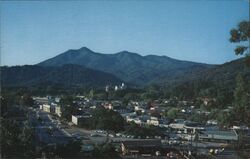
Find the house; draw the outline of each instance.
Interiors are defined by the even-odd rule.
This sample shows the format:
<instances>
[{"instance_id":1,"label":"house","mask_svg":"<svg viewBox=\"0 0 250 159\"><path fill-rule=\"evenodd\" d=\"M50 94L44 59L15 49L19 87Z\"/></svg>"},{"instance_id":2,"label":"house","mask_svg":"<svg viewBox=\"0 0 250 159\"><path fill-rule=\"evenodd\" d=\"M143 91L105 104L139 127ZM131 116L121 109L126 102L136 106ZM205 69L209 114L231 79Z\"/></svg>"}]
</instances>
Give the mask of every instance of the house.
<instances>
[{"instance_id":1,"label":"house","mask_svg":"<svg viewBox=\"0 0 250 159\"><path fill-rule=\"evenodd\" d=\"M156 154L156 152L161 150L162 147L161 140L155 139L150 139L145 140L131 140L123 141L121 142L121 146L122 154L125 155L140 155L145 154L152 155Z\"/></svg>"}]
</instances>

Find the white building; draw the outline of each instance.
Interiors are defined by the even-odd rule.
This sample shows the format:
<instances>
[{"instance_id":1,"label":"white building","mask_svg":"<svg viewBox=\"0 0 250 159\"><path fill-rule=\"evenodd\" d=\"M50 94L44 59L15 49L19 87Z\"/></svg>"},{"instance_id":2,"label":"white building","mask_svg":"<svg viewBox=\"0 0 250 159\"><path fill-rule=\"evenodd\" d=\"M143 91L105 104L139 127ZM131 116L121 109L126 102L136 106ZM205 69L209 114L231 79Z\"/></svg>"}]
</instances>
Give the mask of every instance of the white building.
<instances>
[{"instance_id":1,"label":"white building","mask_svg":"<svg viewBox=\"0 0 250 159\"><path fill-rule=\"evenodd\" d=\"M46 97L33 97L33 100L38 104L48 104L49 102L48 98Z\"/></svg>"},{"instance_id":2,"label":"white building","mask_svg":"<svg viewBox=\"0 0 250 159\"><path fill-rule=\"evenodd\" d=\"M57 103L59 103L61 98L57 97L55 99L56 104Z\"/></svg>"},{"instance_id":3,"label":"white building","mask_svg":"<svg viewBox=\"0 0 250 159\"><path fill-rule=\"evenodd\" d=\"M55 113L55 106L54 105L44 104L42 106L42 110L49 113Z\"/></svg>"},{"instance_id":4,"label":"white building","mask_svg":"<svg viewBox=\"0 0 250 159\"><path fill-rule=\"evenodd\" d=\"M145 113L146 110L140 106L134 106L134 110L137 111L142 111L140 112Z\"/></svg>"},{"instance_id":5,"label":"white building","mask_svg":"<svg viewBox=\"0 0 250 159\"><path fill-rule=\"evenodd\" d=\"M121 89L124 90L122 89L126 89L126 87L124 83L121 84Z\"/></svg>"},{"instance_id":6,"label":"white building","mask_svg":"<svg viewBox=\"0 0 250 159\"><path fill-rule=\"evenodd\" d=\"M55 109L55 114L57 114L60 118L62 114L61 110L61 107L60 106L56 106Z\"/></svg>"},{"instance_id":7,"label":"white building","mask_svg":"<svg viewBox=\"0 0 250 159\"><path fill-rule=\"evenodd\" d=\"M89 115L72 115L72 123L76 125L78 125L82 122L88 118L92 117Z\"/></svg>"},{"instance_id":8,"label":"white building","mask_svg":"<svg viewBox=\"0 0 250 159\"><path fill-rule=\"evenodd\" d=\"M115 91L119 90L118 89L118 86L115 86Z\"/></svg>"},{"instance_id":9,"label":"white building","mask_svg":"<svg viewBox=\"0 0 250 159\"><path fill-rule=\"evenodd\" d=\"M50 112L50 110L51 106L47 104L43 104L42 107L43 111L51 113Z\"/></svg>"},{"instance_id":10,"label":"white building","mask_svg":"<svg viewBox=\"0 0 250 159\"><path fill-rule=\"evenodd\" d=\"M141 125L143 122L138 118L129 118L129 117L125 120L128 122L134 122L139 125Z\"/></svg>"},{"instance_id":11,"label":"white building","mask_svg":"<svg viewBox=\"0 0 250 159\"><path fill-rule=\"evenodd\" d=\"M106 85L105 90L107 92L109 92L109 85Z\"/></svg>"},{"instance_id":12,"label":"white building","mask_svg":"<svg viewBox=\"0 0 250 159\"><path fill-rule=\"evenodd\" d=\"M158 118L154 117L151 117L151 118L147 120L147 124L152 125L159 126L160 123L159 122Z\"/></svg>"}]
</instances>

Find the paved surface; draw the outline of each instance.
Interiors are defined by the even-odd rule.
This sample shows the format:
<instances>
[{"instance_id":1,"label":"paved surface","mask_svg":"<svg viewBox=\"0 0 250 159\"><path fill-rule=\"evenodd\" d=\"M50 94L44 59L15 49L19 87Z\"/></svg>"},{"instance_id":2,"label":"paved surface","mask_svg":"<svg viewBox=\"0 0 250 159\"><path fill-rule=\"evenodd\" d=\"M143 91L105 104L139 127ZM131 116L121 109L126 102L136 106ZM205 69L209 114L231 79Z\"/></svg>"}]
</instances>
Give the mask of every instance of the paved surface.
<instances>
[{"instance_id":1,"label":"paved surface","mask_svg":"<svg viewBox=\"0 0 250 159\"><path fill-rule=\"evenodd\" d=\"M48 113L44 112L41 111L37 109L34 109L29 111L30 115L30 119L29 117L30 122L35 129L35 132L37 137L38 143L40 142L48 144L53 143L66 143L70 140L71 136L71 135L64 130L58 128L58 123L52 119L50 115Z\"/></svg>"}]
</instances>

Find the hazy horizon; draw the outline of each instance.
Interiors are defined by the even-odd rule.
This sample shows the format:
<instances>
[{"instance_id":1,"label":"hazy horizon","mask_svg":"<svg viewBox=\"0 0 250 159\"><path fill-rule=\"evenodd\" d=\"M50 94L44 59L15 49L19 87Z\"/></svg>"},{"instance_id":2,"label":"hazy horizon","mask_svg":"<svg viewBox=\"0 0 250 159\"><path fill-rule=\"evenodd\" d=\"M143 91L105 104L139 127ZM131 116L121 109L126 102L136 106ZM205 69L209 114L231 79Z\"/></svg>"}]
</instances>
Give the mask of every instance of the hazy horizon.
<instances>
[{"instance_id":1,"label":"hazy horizon","mask_svg":"<svg viewBox=\"0 0 250 159\"><path fill-rule=\"evenodd\" d=\"M19 2L15 1L1 1L1 66L6 65L10 66L15 65L36 64L71 49L78 49L85 46L96 52L111 54L125 50L142 55L153 55L166 56L180 60L191 61L212 64L220 64L240 58L234 54L235 45L228 42L230 29L235 28L240 21L249 19L249 4L247 0L231 1L222 0L222 1L168 1L71 1L23 1Z\"/></svg>"}]
</instances>

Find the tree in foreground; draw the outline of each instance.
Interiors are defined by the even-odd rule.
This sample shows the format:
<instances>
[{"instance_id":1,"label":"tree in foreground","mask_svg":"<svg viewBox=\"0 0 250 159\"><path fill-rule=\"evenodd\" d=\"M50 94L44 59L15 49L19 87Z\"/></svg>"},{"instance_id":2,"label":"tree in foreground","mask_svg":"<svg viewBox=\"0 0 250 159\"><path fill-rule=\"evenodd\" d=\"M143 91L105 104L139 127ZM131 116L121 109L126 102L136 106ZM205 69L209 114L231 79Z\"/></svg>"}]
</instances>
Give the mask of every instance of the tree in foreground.
<instances>
[{"instance_id":1,"label":"tree in foreground","mask_svg":"<svg viewBox=\"0 0 250 159\"><path fill-rule=\"evenodd\" d=\"M236 43L240 44L235 48L235 54L238 55L246 55L246 63L250 68L250 47L249 49L250 41L250 22L248 21L243 21L238 24L237 28L233 28L230 32L231 36L229 40L233 43Z\"/></svg>"},{"instance_id":2,"label":"tree in foreground","mask_svg":"<svg viewBox=\"0 0 250 159\"><path fill-rule=\"evenodd\" d=\"M98 145L95 147L94 154L93 158L98 159L105 159L103 158L112 159L119 159L121 158L113 145L109 143L105 143L101 145Z\"/></svg>"},{"instance_id":3,"label":"tree in foreground","mask_svg":"<svg viewBox=\"0 0 250 159\"><path fill-rule=\"evenodd\" d=\"M108 136L110 132L118 132L124 129L124 126L125 122L122 116L118 113L112 110L108 110L103 108L99 108L94 111L92 115L92 119L93 127L97 129L106 130L107 132L107 142L108 140Z\"/></svg>"},{"instance_id":4,"label":"tree in foreground","mask_svg":"<svg viewBox=\"0 0 250 159\"><path fill-rule=\"evenodd\" d=\"M244 79L241 74L238 74L237 78L236 79L236 87L234 93L234 106L235 106L233 114L234 114L234 120L239 121L237 122L249 124L250 120L250 113L249 109L250 107L248 90L247 89L247 85L244 80ZM233 28L230 33L231 34L230 41L230 42L239 44L235 49L235 54L238 55L244 55L246 56L245 61L247 66L250 67L250 21L243 21L238 24L237 28Z\"/></svg>"},{"instance_id":5,"label":"tree in foreground","mask_svg":"<svg viewBox=\"0 0 250 159\"><path fill-rule=\"evenodd\" d=\"M64 96L66 97L62 97L60 101L60 103L62 114L62 118L63 118L69 121L71 120L71 115L73 114L77 114L78 112L78 110L75 103L73 103L73 97L71 96Z\"/></svg>"},{"instance_id":6,"label":"tree in foreground","mask_svg":"<svg viewBox=\"0 0 250 159\"><path fill-rule=\"evenodd\" d=\"M247 89L246 84L244 80L244 79L241 74L238 74L237 78L236 79L236 87L234 93L234 101L236 117L239 122L248 123L249 121L249 113L250 105L247 93Z\"/></svg>"}]
</instances>

